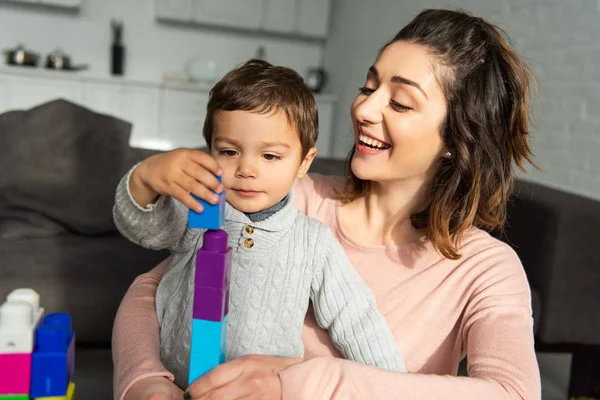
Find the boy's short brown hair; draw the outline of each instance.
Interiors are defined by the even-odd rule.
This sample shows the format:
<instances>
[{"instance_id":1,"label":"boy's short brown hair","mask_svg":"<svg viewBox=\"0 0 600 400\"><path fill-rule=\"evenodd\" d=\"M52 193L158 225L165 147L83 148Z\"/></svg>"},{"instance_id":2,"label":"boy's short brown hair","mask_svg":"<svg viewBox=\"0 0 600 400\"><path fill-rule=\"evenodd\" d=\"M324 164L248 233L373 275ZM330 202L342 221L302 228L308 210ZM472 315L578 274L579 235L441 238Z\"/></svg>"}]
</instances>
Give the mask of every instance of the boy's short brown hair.
<instances>
[{"instance_id":1,"label":"boy's short brown hair","mask_svg":"<svg viewBox=\"0 0 600 400\"><path fill-rule=\"evenodd\" d=\"M298 132L304 157L315 144L318 136L318 117L316 101L312 93L300 75L292 69L273 65L265 61L253 59L226 74L211 90L207 107L207 113L203 129L203 135L210 149L214 125L214 116L219 110L230 111L255 111L261 113L268 113L280 111L284 112L288 121Z\"/></svg>"}]
</instances>

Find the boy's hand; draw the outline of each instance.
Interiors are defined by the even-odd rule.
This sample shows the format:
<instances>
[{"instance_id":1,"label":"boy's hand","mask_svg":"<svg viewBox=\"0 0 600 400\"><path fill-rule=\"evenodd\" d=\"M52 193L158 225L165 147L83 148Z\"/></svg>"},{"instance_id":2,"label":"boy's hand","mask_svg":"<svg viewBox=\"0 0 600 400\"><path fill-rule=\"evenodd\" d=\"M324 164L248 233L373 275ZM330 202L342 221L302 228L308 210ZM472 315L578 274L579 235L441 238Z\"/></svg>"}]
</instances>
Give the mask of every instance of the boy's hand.
<instances>
[{"instance_id":1,"label":"boy's hand","mask_svg":"<svg viewBox=\"0 0 600 400\"><path fill-rule=\"evenodd\" d=\"M155 202L159 195L171 196L178 200L189 208L199 212L203 211L201 204L193 198L191 194L209 203L214 204L218 203L218 197L215 193L223 192L223 186L214 175L220 176L222 172L221 168L211 155L199 150L180 149L172 151L152 156L143 161L133 172L130 181L130 190L134 199L141 207L145 207L150 203Z\"/></svg>"}]
</instances>

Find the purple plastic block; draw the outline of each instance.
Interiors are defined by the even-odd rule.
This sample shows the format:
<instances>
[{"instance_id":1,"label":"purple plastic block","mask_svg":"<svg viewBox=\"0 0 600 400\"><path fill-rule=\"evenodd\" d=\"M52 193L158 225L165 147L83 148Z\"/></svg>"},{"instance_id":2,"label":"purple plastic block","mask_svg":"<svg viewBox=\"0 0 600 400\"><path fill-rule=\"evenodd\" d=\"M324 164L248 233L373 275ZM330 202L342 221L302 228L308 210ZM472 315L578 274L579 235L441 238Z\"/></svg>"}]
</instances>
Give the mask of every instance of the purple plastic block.
<instances>
[{"instance_id":1,"label":"purple plastic block","mask_svg":"<svg viewBox=\"0 0 600 400\"><path fill-rule=\"evenodd\" d=\"M220 322L226 314L225 310L226 308L225 304L226 296L225 290L208 287L203 287L195 286L194 299L193 318L209 321Z\"/></svg>"},{"instance_id":2,"label":"purple plastic block","mask_svg":"<svg viewBox=\"0 0 600 400\"><path fill-rule=\"evenodd\" d=\"M195 286L209 287L223 289L229 286L229 280L231 264L231 248L227 248L227 233L223 230L209 230L204 233L203 247L197 251L195 281Z\"/></svg>"},{"instance_id":3,"label":"purple plastic block","mask_svg":"<svg viewBox=\"0 0 600 400\"><path fill-rule=\"evenodd\" d=\"M229 282L224 290L225 290L225 306L224 315L228 315L229 309L229 297L230 291Z\"/></svg>"}]
</instances>

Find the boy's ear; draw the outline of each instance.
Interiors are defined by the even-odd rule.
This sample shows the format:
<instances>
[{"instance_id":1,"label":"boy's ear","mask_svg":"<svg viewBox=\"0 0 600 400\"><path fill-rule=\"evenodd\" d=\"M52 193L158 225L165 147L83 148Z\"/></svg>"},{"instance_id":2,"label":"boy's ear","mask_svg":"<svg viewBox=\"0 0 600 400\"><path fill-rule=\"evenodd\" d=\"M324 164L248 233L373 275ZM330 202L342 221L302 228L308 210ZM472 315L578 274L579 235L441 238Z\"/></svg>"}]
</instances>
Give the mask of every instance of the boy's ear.
<instances>
[{"instance_id":1,"label":"boy's ear","mask_svg":"<svg viewBox=\"0 0 600 400\"><path fill-rule=\"evenodd\" d=\"M308 152L301 163L299 169L298 168L297 178L301 178L302 177L306 174L310 167L317 153L317 149L316 147L312 147Z\"/></svg>"}]
</instances>

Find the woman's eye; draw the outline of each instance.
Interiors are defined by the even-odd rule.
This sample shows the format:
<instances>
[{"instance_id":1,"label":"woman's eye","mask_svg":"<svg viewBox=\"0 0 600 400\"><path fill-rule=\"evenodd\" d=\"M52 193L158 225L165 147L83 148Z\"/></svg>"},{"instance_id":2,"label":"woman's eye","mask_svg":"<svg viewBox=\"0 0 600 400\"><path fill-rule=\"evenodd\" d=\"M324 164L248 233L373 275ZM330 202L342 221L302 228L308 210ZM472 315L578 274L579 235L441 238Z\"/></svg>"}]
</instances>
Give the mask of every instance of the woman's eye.
<instances>
[{"instance_id":1,"label":"woman's eye","mask_svg":"<svg viewBox=\"0 0 600 400\"><path fill-rule=\"evenodd\" d=\"M264 154L264 158L269 161L276 160L278 160L282 157L276 156L278 155L268 154Z\"/></svg>"},{"instance_id":2,"label":"woman's eye","mask_svg":"<svg viewBox=\"0 0 600 400\"><path fill-rule=\"evenodd\" d=\"M401 112L406 112L412 110L412 108L399 103L391 99L390 104L394 110Z\"/></svg>"},{"instance_id":3,"label":"woman's eye","mask_svg":"<svg viewBox=\"0 0 600 400\"><path fill-rule=\"evenodd\" d=\"M220 153L221 154L228 157L235 157L233 156L237 155L237 151L233 150L221 150Z\"/></svg>"},{"instance_id":4,"label":"woman's eye","mask_svg":"<svg viewBox=\"0 0 600 400\"><path fill-rule=\"evenodd\" d=\"M359 92L364 95L368 95L372 94L375 90L376 89L369 88L365 86L359 88Z\"/></svg>"}]
</instances>

